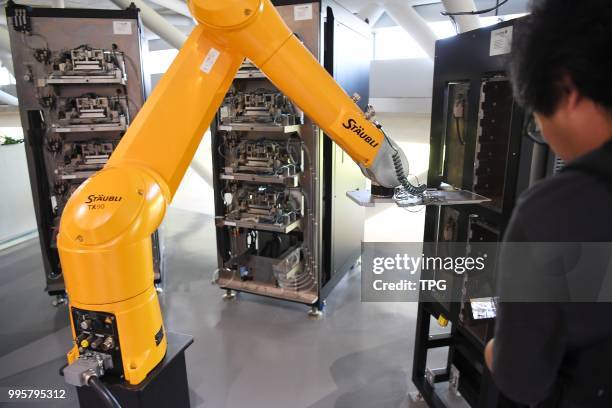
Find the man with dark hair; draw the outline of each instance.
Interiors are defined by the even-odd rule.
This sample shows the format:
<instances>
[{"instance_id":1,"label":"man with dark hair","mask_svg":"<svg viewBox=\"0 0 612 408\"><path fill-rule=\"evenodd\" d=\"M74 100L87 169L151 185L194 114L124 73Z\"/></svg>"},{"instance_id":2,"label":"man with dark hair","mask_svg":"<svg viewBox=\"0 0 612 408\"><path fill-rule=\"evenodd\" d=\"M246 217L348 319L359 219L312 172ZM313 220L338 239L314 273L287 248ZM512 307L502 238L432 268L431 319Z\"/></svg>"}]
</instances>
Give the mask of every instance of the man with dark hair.
<instances>
[{"instance_id":1,"label":"man with dark hair","mask_svg":"<svg viewBox=\"0 0 612 408\"><path fill-rule=\"evenodd\" d=\"M511 67L516 99L532 114L551 149L567 163L559 174L536 185L520 197L504 238L506 242L560 243L577 242L581 243L612 242L612 3L608 0L544 0L533 2L532 13L516 26ZM612 303L528 302L502 302L499 307L495 337L485 348L485 360L501 392L514 401L540 407L612 407ZM500 269L500 292L515 278L536 282L547 272L535 268L527 272L507 268L502 250ZM602 271L593 271L593 275L579 276L585 280L602 279ZM557 275L547 275L563 278L569 271L565 269Z\"/></svg>"}]
</instances>

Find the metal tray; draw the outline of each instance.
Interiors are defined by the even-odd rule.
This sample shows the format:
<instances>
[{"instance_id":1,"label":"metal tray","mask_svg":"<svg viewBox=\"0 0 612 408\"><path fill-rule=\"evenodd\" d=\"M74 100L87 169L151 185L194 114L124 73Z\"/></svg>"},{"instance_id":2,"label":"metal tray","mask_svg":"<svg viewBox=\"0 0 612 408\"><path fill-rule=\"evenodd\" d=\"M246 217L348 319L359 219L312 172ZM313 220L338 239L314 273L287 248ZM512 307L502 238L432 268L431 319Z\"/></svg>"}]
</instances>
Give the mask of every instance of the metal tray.
<instances>
[{"instance_id":1,"label":"metal tray","mask_svg":"<svg viewBox=\"0 0 612 408\"><path fill-rule=\"evenodd\" d=\"M369 190L354 190L346 193L349 198L357 204L364 207L373 207L379 204L395 204L400 207L407 207L427 205L428 206L432 205L437 206L452 205L478 204L490 201L490 199L472 192L458 189L448 190L428 189L425 193L424 198L418 197L414 197L404 200L396 200L391 197L383 197L373 196Z\"/></svg>"},{"instance_id":2,"label":"metal tray","mask_svg":"<svg viewBox=\"0 0 612 408\"><path fill-rule=\"evenodd\" d=\"M279 125L264 123L231 123L227 124L223 124L219 125L218 129L224 131L243 131L256 132L289 133L298 132L302 125Z\"/></svg>"}]
</instances>

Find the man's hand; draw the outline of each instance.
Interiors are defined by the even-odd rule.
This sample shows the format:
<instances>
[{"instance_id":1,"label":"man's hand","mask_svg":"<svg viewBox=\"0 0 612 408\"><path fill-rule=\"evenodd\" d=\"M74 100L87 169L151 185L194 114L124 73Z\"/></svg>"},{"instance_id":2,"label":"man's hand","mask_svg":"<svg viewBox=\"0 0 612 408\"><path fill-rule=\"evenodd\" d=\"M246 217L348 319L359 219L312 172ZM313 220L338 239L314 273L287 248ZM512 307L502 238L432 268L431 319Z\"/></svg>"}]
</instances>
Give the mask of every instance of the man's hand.
<instances>
[{"instance_id":1,"label":"man's hand","mask_svg":"<svg viewBox=\"0 0 612 408\"><path fill-rule=\"evenodd\" d=\"M490 372L493 372L493 355L494 339L491 339L486 345L485 347L484 354L485 361L488 368Z\"/></svg>"}]
</instances>

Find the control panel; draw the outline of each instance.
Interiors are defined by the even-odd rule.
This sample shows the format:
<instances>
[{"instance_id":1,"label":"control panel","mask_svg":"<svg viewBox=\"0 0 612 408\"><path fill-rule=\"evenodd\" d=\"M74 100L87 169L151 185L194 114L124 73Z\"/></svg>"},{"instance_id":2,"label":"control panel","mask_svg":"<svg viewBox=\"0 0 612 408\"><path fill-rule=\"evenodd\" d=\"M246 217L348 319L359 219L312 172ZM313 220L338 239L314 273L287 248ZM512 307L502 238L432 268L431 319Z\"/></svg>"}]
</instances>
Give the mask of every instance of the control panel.
<instances>
[{"instance_id":1,"label":"control panel","mask_svg":"<svg viewBox=\"0 0 612 408\"><path fill-rule=\"evenodd\" d=\"M78 348L80 354L90 353L105 356L110 356L112 363L112 368L106 370L106 372L119 377L123 375L123 365L115 316L113 314L83 310L72 307L71 310L75 337L74 341Z\"/></svg>"}]
</instances>

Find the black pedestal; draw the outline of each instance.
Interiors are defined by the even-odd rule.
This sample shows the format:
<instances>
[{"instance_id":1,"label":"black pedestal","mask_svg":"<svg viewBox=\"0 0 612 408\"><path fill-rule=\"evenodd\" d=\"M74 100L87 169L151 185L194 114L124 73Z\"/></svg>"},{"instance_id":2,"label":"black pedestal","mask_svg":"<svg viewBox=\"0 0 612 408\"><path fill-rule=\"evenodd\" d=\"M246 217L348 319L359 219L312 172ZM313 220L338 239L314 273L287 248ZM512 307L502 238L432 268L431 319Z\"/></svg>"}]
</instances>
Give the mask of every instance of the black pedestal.
<instances>
[{"instance_id":1,"label":"black pedestal","mask_svg":"<svg viewBox=\"0 0 612 408\"><path fill-rule=\"evenodd\" d=\"M155 408L159 407L186 408L190 407L188 383L185 359L185 349L193 343L193 338L189 335L167 332L167 339L168 345L165 357L159 364L140 384L132 385L109 378L102 377L102 379L123 408ZM77 387L77 391L80 407L85 408L102 408L106 407L97 394L89 386Z\"/></svg>"}]
</instances>

